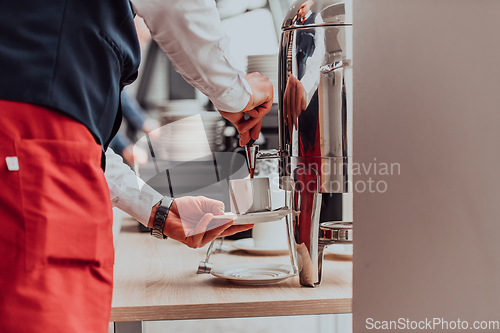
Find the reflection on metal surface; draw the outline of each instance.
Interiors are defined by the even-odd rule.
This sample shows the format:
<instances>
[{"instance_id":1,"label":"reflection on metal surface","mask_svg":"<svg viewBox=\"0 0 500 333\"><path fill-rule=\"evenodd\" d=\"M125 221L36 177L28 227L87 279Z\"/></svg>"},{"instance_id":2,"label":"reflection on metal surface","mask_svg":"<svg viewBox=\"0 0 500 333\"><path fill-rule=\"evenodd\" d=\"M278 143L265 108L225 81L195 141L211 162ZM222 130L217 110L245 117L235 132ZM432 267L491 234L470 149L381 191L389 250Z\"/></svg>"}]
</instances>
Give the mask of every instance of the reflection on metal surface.
<instances>
[{"instance_id":1,"label":"reflection on metal surface","mask_svg":"<svg viewBox=\"0 0 500 333\"><path fill-rule=\"evenodd\" d=\"M212 268L213 268L213 264L211 263L209 263L209 259L212 253L213 248L215 243L215 240L213 240L210 244L207 251L206 255L205 260L200 262L197 270L197 274L199 274L210 273Z\"/></svg>"},{"instance_id":2,"label":"reflection on metal surface","mask_svg":"<svg viewBox=\"0 0 500 333\"><path fill-rule=\"evenodd\" d=\"M280 79L280 147L289 146L289 155L293 157L303 157L312 160L317 157L318 167L323 169L322 176L329 174L334 175L342 174L344 170L338 168L337 164L344 164L352 155L352 104L350 100L352 89L350 74L351 69L343 51L338 40L342 39L345 43L346 31L352 27L321 27L306 30L314 30L314 35L310 32L304 35L304 30L300 29L283 32L281 55L282 57ZM326 35L336 36L336 46L334 52L327 52L330 46L325 39ZM318 37L322 36L321 40L314 39L314 43L306 39L307 46L300 46L302 38L310 39L311 35ZM337 159L335 163L327 158Z\"/></svg>"},{"instance_id":3,"label":"reflection on metal surface","mask_svg":"<svg viewBox=\"0 0 500 333\"><path fill-rule=\"evenodd\" d=\"M350 243L353 241L353 237L352 222L326 222L320 224L320 231L319 235L320 241L324 241L328 242L333 241L336 243Z\"/></svg>"},{"instance_id":4,"label":"reflection on metal surface","mask_svg":"<svg viewBox=\"0 0 500 333\"><path fill-rule=\"evenodd\" d=\"M280 43L279 82L279 151L286 150L287 154L282 154L280 169L282 179L293 179L293 206L296 214L289 217L291 226L289 235L292 252L292 261L297 264L301 285L314 286L320 285L323 250L325 246L338 242L352 242L352 62L352 1L324 0L302 0L295 3L286 14Z\"/></svg>"},{"instance_id":5,"label":"reflection on metal surface","mask_svg":"<svg viewBox=\"0 0 500 333\"><path fill-rule=\"evenodd\" d=\"M320 69L320 73L323 74L327 74L331 72L339 69L343 67L347 67L351 65L351 60L339 60L341 61L337 61L334 63L323 66Z\"/></svg>"},{"instance_id":6,"label":"reflection on metal surface","mask_svg":"<svg viewBox=\"0 0 500 333\"><path fill-rule=\"evenodd\" d=\"M286 14L282 26L282 30L293 29L304 25L311 26L338 25L352 25L352 1L348 0L311 0L309 1L299 0L292 5ZM305 19L307 22L303 23Z\"/></svg>"}]
</instances>

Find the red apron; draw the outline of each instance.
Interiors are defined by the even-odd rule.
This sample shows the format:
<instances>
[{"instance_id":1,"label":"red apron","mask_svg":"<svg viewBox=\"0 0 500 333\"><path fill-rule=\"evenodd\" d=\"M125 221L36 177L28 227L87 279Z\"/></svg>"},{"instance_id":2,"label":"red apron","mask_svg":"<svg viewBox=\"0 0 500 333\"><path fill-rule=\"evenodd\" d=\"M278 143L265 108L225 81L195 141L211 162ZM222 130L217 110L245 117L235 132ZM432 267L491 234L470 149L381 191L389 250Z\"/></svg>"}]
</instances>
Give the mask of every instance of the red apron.
<instances>
[{"instance_id":1,"label":"red apron","mask_svg":"<svg viewBox=\"0 0 500 333\"><path fill-rule=\"evenodd\" d=\"M0 100L0 114L2 126L0 134L0 331L4 333L69 332L107 332L111 306L113 270L112 213L108 187L101 166L101 149L85 126L59 113L34 105ZM16 157L20 169L15 168L15 159L9 170L5 157Z\"/></svg>"}]
</instances>

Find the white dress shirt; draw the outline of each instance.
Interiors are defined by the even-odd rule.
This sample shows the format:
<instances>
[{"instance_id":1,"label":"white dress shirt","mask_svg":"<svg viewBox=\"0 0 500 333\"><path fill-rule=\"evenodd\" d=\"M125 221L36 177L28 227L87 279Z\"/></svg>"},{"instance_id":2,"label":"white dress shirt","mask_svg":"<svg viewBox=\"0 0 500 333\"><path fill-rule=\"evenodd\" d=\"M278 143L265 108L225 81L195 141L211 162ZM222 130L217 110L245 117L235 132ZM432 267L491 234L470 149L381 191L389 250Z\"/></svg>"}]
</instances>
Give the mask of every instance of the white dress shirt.
<instances>
[{"instance_id":1,"label":"white dress shirt","mask_svg":"<svg viewBox=\"0 0 500 333\"><path fill-rule=\"evenodd\" d=\"M176 69L187 81L209 97L217 109L230 112L239 112L247 105L252 92L249 85L244 78L245 73L236 67L229 54L228 38L223 30L214 0L131 0L137 15L141 16L150 30L153 38L170 59ZM138 178L135 174L111 148L106 151L106 167L105 176L108 183L112 204L129 214L147 227L152 207L161 200L162 195Z\"/></svg>"},{"instance_id":2,"label":"white dress shirt","mask_svg":"<svg viewBox=\"0 0 500 333\"><path fill-rule=\"evenodd\" d=\"M216 108L221 111L236 112L241 111L247 104L252 92L250 87L244 78L245 72L237 68L229 53L229 39L223 30L218 11L214 0L131 0L135 11L143 19L150 30L153 38L167 55L175 68L188 82L210 98Z\"/></svg>"},{"instance_id":3,"label":"white dress shirt","mask_svg":"<svg viewBox=\"0 0 500 333\"><path fill-rule=\"evenodd\" d=\"M106 163L105 176L110 191L110 195L113 207L117 207L130 215L146 226L147 226L153 206L161 200L163 196L148 185L133 172L128 165L125 164L120 156L115 153L110 147L106 152Z\"/></svg>"}]
</instances>

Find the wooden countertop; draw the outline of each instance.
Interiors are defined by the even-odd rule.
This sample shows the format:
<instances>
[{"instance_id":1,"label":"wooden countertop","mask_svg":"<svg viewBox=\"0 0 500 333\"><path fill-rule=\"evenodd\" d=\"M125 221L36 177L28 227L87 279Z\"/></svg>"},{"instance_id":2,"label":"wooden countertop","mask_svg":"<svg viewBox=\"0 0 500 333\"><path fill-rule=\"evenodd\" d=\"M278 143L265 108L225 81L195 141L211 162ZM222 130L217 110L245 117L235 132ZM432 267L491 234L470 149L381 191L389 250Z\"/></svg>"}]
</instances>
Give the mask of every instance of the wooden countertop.
<instances>
[{"instance_id":1,"label":"wooden countertop","mask_svg":"<svg viewBox=\"0 0 500 333\"><path fill-rule=\"evenodd\" d=\"M111 321L136 321L244 317L344 313L352 312L352 262L339 260L332 254L325 254L323 265L323 280L318 288L301 287L296 276L278 284L260 286L249 286L237 285L208 274L196 274L198 263L204 260L207 248L193 249L173 240L158 240L147 234L138 232L137 222L126 219L116 245L114 277L114 289L111 316ZM256 256L230 247L230 252L213 254L210 261L215 267L233 264L260 262L290 264L289 256Z\"/></svg>"}]
</instances>

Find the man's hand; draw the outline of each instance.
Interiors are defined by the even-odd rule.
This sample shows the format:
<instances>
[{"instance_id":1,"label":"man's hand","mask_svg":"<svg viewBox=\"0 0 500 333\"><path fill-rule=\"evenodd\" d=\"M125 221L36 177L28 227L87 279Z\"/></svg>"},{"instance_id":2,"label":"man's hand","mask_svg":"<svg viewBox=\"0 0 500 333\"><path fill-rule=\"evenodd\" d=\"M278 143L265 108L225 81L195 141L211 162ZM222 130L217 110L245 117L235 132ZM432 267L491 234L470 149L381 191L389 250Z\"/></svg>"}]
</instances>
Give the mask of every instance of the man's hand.
<instances>
[{"instance_id":1,"label":"man's hand","mask_svg":"<svg viewBox=\"0 0 500 333\"><path fill-rule=\"evenodd\" d=\"M246 230L251 229L254 225L242 225L232 226L232 221L226 220L211 220L214 215L224 215L224 204L220 201L215 200L200 196L196 197L190 196L186 197L176 198L173 202L166 220L163 232L167 236L183 243L188 246L193 248L202 247L218 237L228 236ZM158 204L153 207L148 227L152 227Z\"/></svg>"},{"instance_id":2,"label":"man's hand","mask_svg":"<svg viewBox=\"0 0 500 333\"><path fill-rule=\"evenodd\" d=\"M220 114L235 126L240 136L240 146L244 146L252 139L257 140L260 133L262 121L264 117L271 109L273 102L273 88L271 83L266 77L256 72L245 76L246 81L248 82L252 90L252 94L248 103L244 109L239 112L227 112L219 110ZM249 115L249 119L245 119L245 114Z\"/></svg>"}]
</instances>

